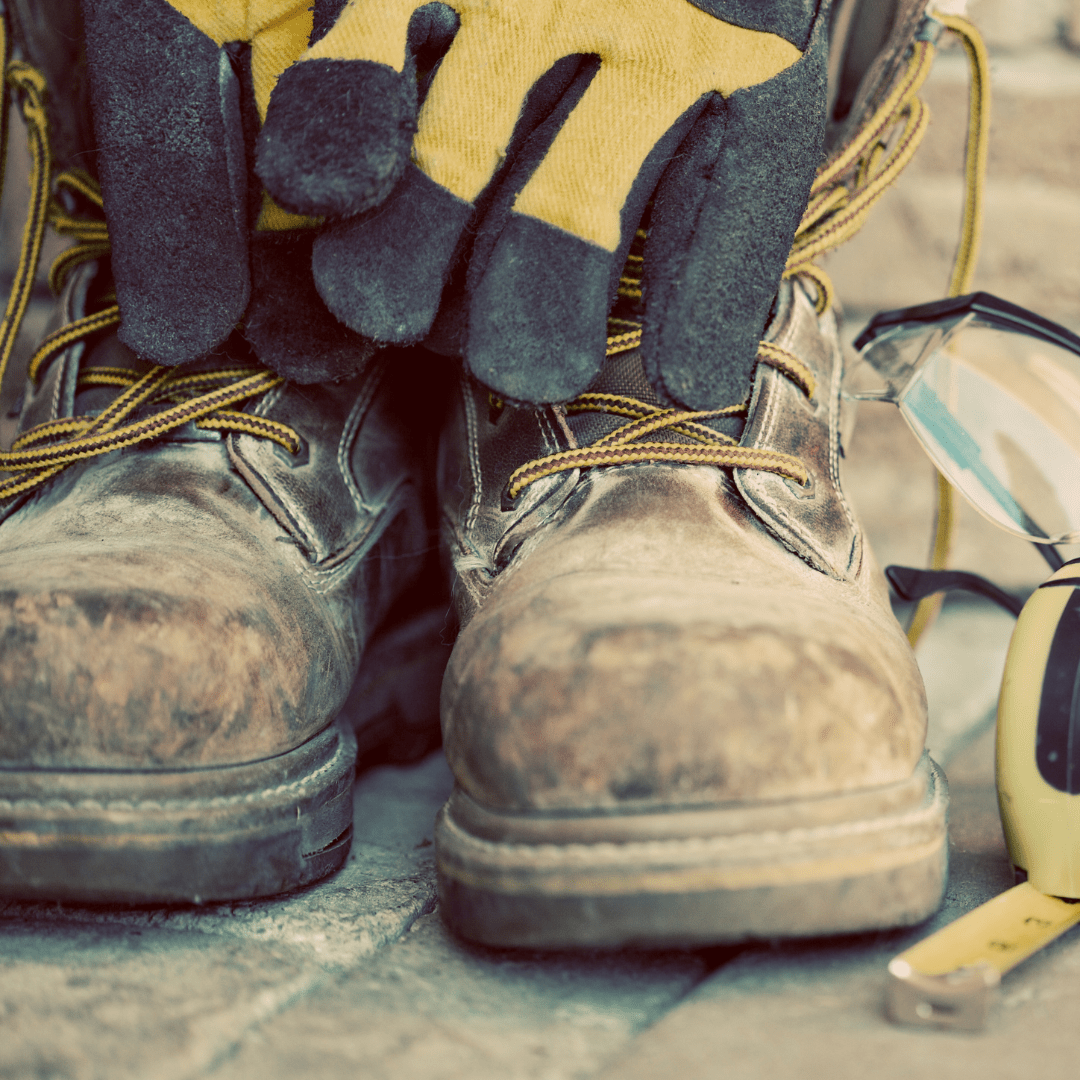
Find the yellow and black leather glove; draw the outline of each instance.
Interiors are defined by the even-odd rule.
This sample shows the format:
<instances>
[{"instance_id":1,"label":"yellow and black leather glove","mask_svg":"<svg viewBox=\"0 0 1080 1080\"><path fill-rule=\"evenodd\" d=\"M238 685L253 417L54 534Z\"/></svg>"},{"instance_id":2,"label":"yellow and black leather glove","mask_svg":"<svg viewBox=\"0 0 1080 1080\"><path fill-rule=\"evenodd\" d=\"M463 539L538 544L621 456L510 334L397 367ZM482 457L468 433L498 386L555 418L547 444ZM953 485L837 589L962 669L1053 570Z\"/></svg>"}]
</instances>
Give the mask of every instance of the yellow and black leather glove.
<instances>
[{"instance_id":1,"label":"yellow and black leather glove","mask_svg":"<svg viewBox=\"0 0 1080 1080\"><path fill-rule=\"evenodd\" d=\"M424 5L418 0L315 0L314 8L286 0L86 0L98 138L115 167L102 169L126 341L153 358L177 363L250 316L251 238L275 231L312 238L314 284L330 312L360 336L389 343L425 340L436 323L436 346L463 353L476 376L507 399L561 401L585 389L603 361L606 323L627 249L651 198L643 296L646 371L664 396L701 409L741 397L820 153L825 104L827 0L466 0ZM246 117L227 70L247 55L257 116ZM304 228L287 213L324 219L319 232ZM292 274L306 249L300 244L283 263Z\"/></svg>"},{"instance_id":2,"label":"yellow and black leather glove","mask_svg":"<svg viewBox=\"0 0 1080 1080\"><path fill-rule=\"evenodd\" d=\"M335 315L362 334L384 341L418 341L429 333L442 299L463 308L442 348L462 351L477 378L506 398L536 402L568 399L588 386L605 356L606 321L627 251L648 200L654 198L645 257L645 351L648 375L666 396L701 409L733 400L718 366L742 369L732 381L741 397L819 157L825 109L827 0L449 0L447 5L423 5L421 0L360 0L322 5L316 0L316 22L327 30L281 78L273 92L259 144L257 171L276 201L296 212L357 217L329 226L313 247L317 289ZM416 81L411 57L418 44L445 32L449 8L458 27L426 90L412 138L407 107ZM456 262L465 300L445 286ZM403 175L384 203L385 182Z\"/></svg>"}]
</instances>

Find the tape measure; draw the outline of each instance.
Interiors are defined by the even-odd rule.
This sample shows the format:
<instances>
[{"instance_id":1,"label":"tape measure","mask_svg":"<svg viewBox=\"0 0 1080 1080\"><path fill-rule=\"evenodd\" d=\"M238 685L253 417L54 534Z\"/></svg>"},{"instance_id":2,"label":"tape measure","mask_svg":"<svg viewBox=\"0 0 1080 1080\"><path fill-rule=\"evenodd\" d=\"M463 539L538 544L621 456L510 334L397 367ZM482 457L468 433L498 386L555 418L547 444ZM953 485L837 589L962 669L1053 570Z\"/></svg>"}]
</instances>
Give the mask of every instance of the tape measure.
<instances>
[{"instance_id":1,"label":"tape measure","mask_svg":"<svg viewBox=\"0 0 1080 1080\"><path fill-rule=\"evenodd\" d=\"M996 754L998 799L1006 842L1014 866L1027 880L967 914L894 958L888 968L887 1012L894 1021L974 1030L982 1026L1000 976L1080 921L1080 560L1066 564L1034 592L1021 611L1008 650L998 708Z\"/></svg>"}]
</instances>

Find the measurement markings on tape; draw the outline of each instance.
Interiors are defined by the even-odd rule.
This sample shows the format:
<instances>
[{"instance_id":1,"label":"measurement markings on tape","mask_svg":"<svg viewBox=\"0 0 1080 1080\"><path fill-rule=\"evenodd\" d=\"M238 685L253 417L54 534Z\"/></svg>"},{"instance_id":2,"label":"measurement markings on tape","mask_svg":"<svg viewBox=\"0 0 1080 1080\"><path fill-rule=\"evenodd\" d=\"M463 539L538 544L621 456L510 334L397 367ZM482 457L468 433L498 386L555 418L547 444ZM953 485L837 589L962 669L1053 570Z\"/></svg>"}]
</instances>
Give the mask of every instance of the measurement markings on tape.
<instances>
[{"instance_id":1,"label":"measurement markings on tape","mask_svg":"<svg viewBox=\"0 0 1080 1080\"><path fill-rule=\"evenodd\" d=\"M893 958L888 967L887 1012L895 1022L974 1030L981 1028L1001 976L1080 921L1080 903L1041 894L1026 881L987 902Z\"/></svg>"}]
</instances>

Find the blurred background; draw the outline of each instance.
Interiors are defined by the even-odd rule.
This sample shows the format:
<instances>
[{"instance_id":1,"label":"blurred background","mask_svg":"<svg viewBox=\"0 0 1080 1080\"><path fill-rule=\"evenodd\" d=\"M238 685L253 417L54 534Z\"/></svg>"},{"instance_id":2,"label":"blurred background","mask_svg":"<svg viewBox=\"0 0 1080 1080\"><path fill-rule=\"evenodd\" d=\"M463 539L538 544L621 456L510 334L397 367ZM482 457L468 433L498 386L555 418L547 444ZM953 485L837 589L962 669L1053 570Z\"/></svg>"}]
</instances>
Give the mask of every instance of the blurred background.
<instances>
[{"instance_id":1,"label":"blurred background","mask_svg":"<svg viewBox=\"0 0 1080 1080\"><path fill-rule=\"evenodd\" d=\"M992 120L983 240L974 288L992 292L1080 332L1080 0L969 0L967 13L983 32L992 57ZM879 204L862 233L825 261L844 308L846 339L850 341L876 311L934 300L944 295L959 234L967 111L967 63L962 49L946 34L923 95L931 110L930 130L914 161ZM862 515L880 562L926 565L935 499L933 471L893 406L864 403L846 459L846 489ZM1046 576L1048 568L1031 546L996 529L961 502L952 566L985 574L1011 591L1027 591ZM6 296L17 261L28 194L28 159L21 122L13 113L0 218L0 292ZM24 362L48 315L49 294L43 275L61 243L50 235L43 255L36 299L0 394L0 444L10 441ZM1067 558L1080 556L1079 549L1061 549Z\"/></svg>"},{"instance_id":2,"label":"blurred background","mask_svg":"<svg viewBox=\"0 0 1080 1080\"><path fill-rule=\"evenodd\" d=\"M982 32L991 56L992 117L983 237L973 288L999 295L1080 332L1080 0L969 0L967 14ZM929 131L913 162L877 206L861 234L822 262L831 274L844 307L846 339L850 341L875 312L939 299L946 291L960 230L967 114L968 63L960 45L946 34L922 95L932 111ZM927 565L936 494L933 471L893 405L862 404L858 424L845 461L846 489L861 513L880 562ZM1047 576L1049 568L1029 544L1001 532L958 499L959 523L951 562L954 567L979 572L1012 591L1028 591ZM1066 558L1080 557L1080 548L1060 548Z\"/></svg>"}]
</instances>

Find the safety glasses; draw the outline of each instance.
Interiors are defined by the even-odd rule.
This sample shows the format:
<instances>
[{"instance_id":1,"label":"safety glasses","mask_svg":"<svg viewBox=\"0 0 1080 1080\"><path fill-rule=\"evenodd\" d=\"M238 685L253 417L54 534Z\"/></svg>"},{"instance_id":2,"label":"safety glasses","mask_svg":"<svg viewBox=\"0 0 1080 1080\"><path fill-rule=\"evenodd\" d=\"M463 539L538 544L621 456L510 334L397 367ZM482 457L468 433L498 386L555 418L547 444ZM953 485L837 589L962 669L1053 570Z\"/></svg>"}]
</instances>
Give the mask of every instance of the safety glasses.
<instances>
[{"instance_id":1,"label":"safety glasses","mask_svg":"<svg viewBox=\"0 0 1080 1080\"><path fill-rule=\"evenodd\" d=\"M862 361L854 370L845 390L853 398L894 402L937 468L976 509L1004 530L1042 545L1080 542L1080 337L1061 326L987 293L975 294L877 315L854 342Z\"/></svg>"}]
</instances>

